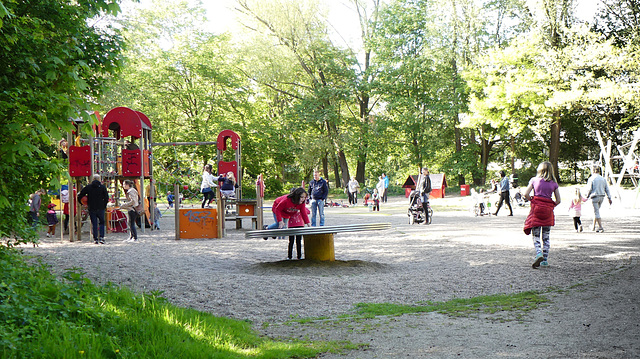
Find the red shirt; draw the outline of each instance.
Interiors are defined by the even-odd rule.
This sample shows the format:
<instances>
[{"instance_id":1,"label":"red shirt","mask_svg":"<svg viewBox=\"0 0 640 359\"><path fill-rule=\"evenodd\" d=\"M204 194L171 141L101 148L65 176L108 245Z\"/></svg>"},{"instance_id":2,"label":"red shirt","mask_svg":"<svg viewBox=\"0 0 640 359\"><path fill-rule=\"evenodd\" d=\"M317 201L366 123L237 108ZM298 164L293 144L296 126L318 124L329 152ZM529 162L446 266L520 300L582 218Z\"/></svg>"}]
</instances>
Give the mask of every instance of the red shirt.
<instances>
[{"instance_id":1,"label":"red shirt","mask_svg":"<svg viewBox=\"0 0 640 359\"><path fill-rule=\"evenodd\" d=\"M275 200L273 205L272 210L276 217L277 222L281 222L285 218L292 218L290 217L299 212L302 217L304 224L310 223L307 213L305 203L298 204L294 204L287 196L288 195L283 195Z\"/></svg>"}]
</instances>

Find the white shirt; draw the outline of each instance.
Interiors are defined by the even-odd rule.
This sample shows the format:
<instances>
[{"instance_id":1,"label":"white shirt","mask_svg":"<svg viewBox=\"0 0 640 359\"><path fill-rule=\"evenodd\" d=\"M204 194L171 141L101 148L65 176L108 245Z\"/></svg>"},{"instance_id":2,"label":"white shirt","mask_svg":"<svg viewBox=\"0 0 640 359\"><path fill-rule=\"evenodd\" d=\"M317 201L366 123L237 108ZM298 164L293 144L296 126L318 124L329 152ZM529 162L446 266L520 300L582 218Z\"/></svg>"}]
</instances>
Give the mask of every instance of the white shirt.
<instances>
[{"instance_id":1,"label":"white shirt","mask_svg":"<svg viewBox=\"0 0 640 359\"><path fill-rule=\"evenodd\" d=\"M201 190L205 188L210 188L217 187L217 186L214 181L215 177L210 173L206 171L204 171L202 176L203 180L202 178Z\"/></svg>"}]
</instances>

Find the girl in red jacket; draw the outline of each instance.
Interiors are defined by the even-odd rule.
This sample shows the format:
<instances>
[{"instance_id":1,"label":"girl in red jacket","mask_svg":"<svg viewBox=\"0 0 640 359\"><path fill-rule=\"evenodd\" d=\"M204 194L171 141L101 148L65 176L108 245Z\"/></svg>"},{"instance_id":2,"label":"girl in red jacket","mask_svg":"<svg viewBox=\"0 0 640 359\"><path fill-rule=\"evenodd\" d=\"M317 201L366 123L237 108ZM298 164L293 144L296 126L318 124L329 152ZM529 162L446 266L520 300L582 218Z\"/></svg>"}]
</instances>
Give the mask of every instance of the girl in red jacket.
<instances>
[{"instance_id":1,"label":"girl in red jacket","mask_svg":"<svg viewBox=\"0 0 640 359\"><path fill-rule=\"evenodd\" d=\"M267 229L287 228L289 218L291 218L295 213L300 213L305 226L309 226L310 222L306 209L307 192L301 187L293 189L289 194L277 198L274 202L272 209L275 221L275 223L267 227Z\"/></svg>"},{"instance_id":2,"label":"girl in red jacket","mask_svg":"<svg viewBox=\"0 0 640 359\"><path fill-rule=\"evenodd\" d=\"M551 226L554 226L555 222L553 210L561 201L557 182L555 178L553 168L551 162L545 161L540 164L537 169L537 176L531 179L524 193L525 199L530 200L531 204L530 212L525 222L524 231L527 235L532 232L534 245L536 253L535 259L532 267L537 268L541 266L548 267L548 257L550 245L549 238ZM533 199L530 195L532 189L534 194ZM555 200L551 198L555 196Z\"/></svg>"}]
</instances>

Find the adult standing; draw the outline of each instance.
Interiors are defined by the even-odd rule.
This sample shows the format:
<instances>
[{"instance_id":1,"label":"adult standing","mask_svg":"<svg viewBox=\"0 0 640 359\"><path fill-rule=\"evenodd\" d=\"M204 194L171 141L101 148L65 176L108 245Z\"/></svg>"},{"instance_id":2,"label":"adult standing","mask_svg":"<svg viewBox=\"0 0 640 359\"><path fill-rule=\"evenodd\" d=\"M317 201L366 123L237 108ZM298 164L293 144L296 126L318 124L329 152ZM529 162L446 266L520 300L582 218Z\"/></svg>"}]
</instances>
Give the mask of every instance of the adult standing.
<instances>
[{"instance_id":1,"label":"adult standing","mask_svg":"<svg viewBox=\"0 0 640 359\"><path fill-rule=\"evenodd\" d=\"M504 201L508 207L510 211L509 216L513 216L513 212L512 207L510 201L510 188L509 179L503 170L499 172L501 179L499 186L500 192L500 197L498 205L494 214L496 217Z\"/></svg>"},{"instance_id":2,"label":"adult standing","mask_svg":"<svg viewBox=\"0 0 640 359\"><path fill-rule=\"evenodd\" d=\"M125 180L123 183L124 190L126 191L127 202L121 205L121 208L128 210L129 222L130 233L130 237L127 241L137 241L136 218L137 220L139 213L143 212L143 207L139 194L134 185L133 181L129 180Z\"/></svg>"},{"instance_id":3,"label":"adult standing","mask_svg":"<svg viewBox=\"0 0 640 359\"><path fill-rule=\"evenodd\" d=\"M430 223L429 218L429 213L428 209L429 205L429 197L432 190L430 177L429 175L429 171L427 167L423 167L419 176L418 182L416 188L416 189L421 197L423 209L425 214L425 220L424 224L427 225Z\"/></svg>"},{"instance_id":4,"label":"adult standing","mask_svg":"<svg viewBox=\"0 0 640 359\"><path fill-rule=\"evenodd\" d=\"M383 184L383 193L381 194L381 198L382 202L386 203L387 201L387 195L389 183L389 179L384 172L383 174L382 172Z\"/></svg>"},{"instance_id":5,"label":"adult standing","mask_svg":"<svg viewBox=\"0 0 640 359\"><path fill-rule=\"evenodd\" d=\"M98 174L94 174L92 178L92 182L81 190L77 197L79 203L83 197L87 196L87 204L91 223L94 242L96 244L105 244L105 212L109 199L108 191L101 181L101 176Z\"/></svg>"},{"instance_id":6,"label":"adult standing","mask_svg":"<svg viewBox=\"0 0 640 359\"><path fill-rule=\"evenodd\" d=\"M319 216L319 226L324 226L325 221L324 210L324 205L328 195L328 183L324 179L320 177L320 174L318 170L315 170L313 176L313 180L310 181L309 186L309 192L311 199L311 225L316 227L316 214L320 215Z\"/></svg>"},{"instance_id":7,"label":"adult standing","mask_svg":"<svg viewBox=\"0 0 640 359\"><path fill-rule=\"evenodd\" d=\"M376 185L375 189L377 189L378 195L379 200L381 200L384 194L385 189L384 188L384 179L381 174L381 176L379 176L378 181Z\"/></svg>"},{"instance_id":8,"label":"adult standing","mask_svg":"<svg viewBox=\"0 0 640 359\"><path fill-rule=\"evenodd\" d=\"M554 208L561 202L559 188L555 178L552 164L547 161L540 163L537 169L537 176L530 179L529 183L524 193L525 199L530 200L531 205L530 212L525 221L524 228L525 235L532 234L534 246L536 254L532 268L548 267L548 258L550 246L550 227L555 225ZM529 196L533 190L534 197Z\"/></svg>"},{"instance_id":9,"label":"adult standing","mask_svg":"<svg viewBox=\"0 0 640 359\"><path fill-rule=\"evenodd\" d=\"M210 205L215 196L215 192L214 190L217 185L215 183L215 178L212 173L212 165L207 163L204 167L203 175L202 176L201 191L203 194L202 208L205 208L205 203L207 208L211 208Z\"/></svg>"},{"instance_id":10,"label":"adult standing","mask_svg":"<svg viewBox=\"0 0 640 359\"><path fill-rule=\"evenodd\" d=\"M588 190L587 198L591 199L594 210L594 218L592 227L592 231L600 233L604 231L601 221L600 209L606 194L610 205L612 204L611 194L606 179L600 175L601 171L599 166L594 166L592 169L592 174L588 180L587 184ZM596 230L596 223L598 227Z\"/></svg>"},{"instance_id":11,"label":"adult standing","mask_svg":"<svg viewBox=\"0 0 640 359\"><path fill-rule=\"evenodd\" d=\"M36 231L38 226L41 203L41 194L45 191L39 189L32 195L30 205L30 210L29 212L31 217L33 230Z\"/></svg>"},{"instance_id":12,"label":"adult standing","mask_svg":"<svg viewBox=\"0 0 640 359\"><path fill-rule=\"evenodd\" d=\"M355 177L352 177L350 181L348 183L347 187L349 199L349 204L352 205L356 205L357 203L357 199L358 191L360 188L359 184Z\"/></svg>"}]
</instances>

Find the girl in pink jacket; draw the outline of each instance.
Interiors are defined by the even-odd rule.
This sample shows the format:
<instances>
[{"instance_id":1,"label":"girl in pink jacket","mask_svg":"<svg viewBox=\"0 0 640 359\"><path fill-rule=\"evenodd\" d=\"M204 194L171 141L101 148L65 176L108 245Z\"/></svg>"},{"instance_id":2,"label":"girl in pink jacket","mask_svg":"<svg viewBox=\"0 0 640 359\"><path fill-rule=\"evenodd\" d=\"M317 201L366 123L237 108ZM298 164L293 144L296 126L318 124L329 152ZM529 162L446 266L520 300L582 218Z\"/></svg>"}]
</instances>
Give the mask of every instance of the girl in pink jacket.
<instances>
[{"instance_id":1,"label":"girl in pink jacket","mask_svg":"<svg viewBox=\"0 0 640 359\"><path fill-rule=\"evenodd\" d=\"M575 194L573 199L569 207L569 211L571 216L573 217L574 225L576 232L582 232L583 230L581 219L581 204L587 201L587 199L581 195L580 189L577 186L575 189Z\"/></svg>"}]
</instances>

